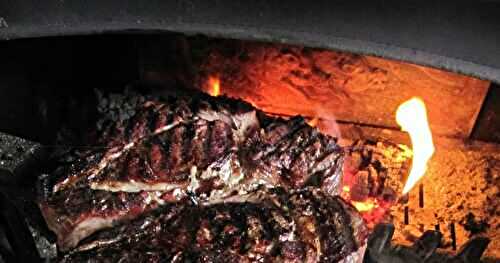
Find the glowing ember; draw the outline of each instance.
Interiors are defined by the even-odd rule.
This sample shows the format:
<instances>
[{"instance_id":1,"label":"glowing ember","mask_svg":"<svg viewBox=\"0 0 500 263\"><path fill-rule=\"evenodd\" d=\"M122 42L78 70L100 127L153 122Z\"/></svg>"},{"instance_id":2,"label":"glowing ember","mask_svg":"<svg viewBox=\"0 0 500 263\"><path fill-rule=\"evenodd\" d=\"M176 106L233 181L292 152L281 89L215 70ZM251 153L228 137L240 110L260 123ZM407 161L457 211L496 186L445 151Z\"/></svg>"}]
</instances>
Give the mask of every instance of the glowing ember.
<instances>
[{"instance_id":1,"label":"glowing ember","mask_svg":"<svg viewBox=\"0 0 500 263\"><path fill-rule=\"evenodd\" d=\"M352 205L360 212L365 212L370 211L376 207L378 206L377 201L376 199L368 199L367 201L363 202L351 201Z\"/></svg>"},{"instance_id":2,"label":"glowing ember","mask_svg":"<svg viewBox=\"0 0 500 263\"><path fill-rule=\"evenodd\" d=\"M361 201L362 200L353 200L351 196L351 188L347 185L343 185L342 190L341 197L345 200L352 204L361 215L370 228L383 220L384 216L392 204L391 202L375 197L367 197ZM344 183L348 183L345 180Z\"/></svg>"},{"instance_id":3,"label":"glowing ember","mask_svg":"<svg viewBox=\"0 0 500 263\"><path fill-rule=\"evenodd\" d=\"M350 187L346 185L345 184L342 188L342 192L341 196L346 200L350 201L351 204L360 212L369 212L378 207L378 203L377 199L369 197L366 200L362 201L356 201L351 199L350 192Z\"/></svg>"},{"instance_id":4,"label":"glowing ember","mask_svg":"<svg viewBox=\"0 0 500 263\"><path fill-rule=\"evenodd\" d=\"M433 144L432 135L429 127L425 104L420 98L412 98L399 106L396 112L396 120L403 130L409 133L413 150L412 167L407 182L406 182L402 193L405 194L410 191L422 176L424 175L427 168L427 163L433 154L435 149Z\"/></svg>"},{"instance_id":5,"label":"glowing ember","mask_svg":"<svg viewBox=\"0 0 500 263\"><path fill-rule=\"evenodd\" d=\"M220 94L220 82L219 78L214 76L210 76L208 80L208 84L210 89L209 92L210 95L213 96L219 96Z\"/></svg>"}]
</instances>

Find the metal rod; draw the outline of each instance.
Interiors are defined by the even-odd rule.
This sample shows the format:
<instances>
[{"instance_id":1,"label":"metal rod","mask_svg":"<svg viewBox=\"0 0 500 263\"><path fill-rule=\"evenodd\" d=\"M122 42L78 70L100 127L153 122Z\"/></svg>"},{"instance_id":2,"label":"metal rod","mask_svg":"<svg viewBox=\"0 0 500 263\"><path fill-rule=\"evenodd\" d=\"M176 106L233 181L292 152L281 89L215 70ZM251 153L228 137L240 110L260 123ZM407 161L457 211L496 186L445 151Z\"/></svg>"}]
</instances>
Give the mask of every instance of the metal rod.
<instances>
[{"instance_id":1,"label":"metal rod","mask_svg":"<svg viewBox=\"0 0 500 263\"><path fill-rule=\"evenodd\" d=\"M456 250L457 246L456 244L456 240L455 225L453 221L450 225L450 231L452 242L452 246L453 250Z\"/></svg>"},{"instance_id":2,"label":"metal rod","mask_svg":"<svg viewBox=\"0 0 500 263\"><path fill-rule=\"evenodd\" d=\"M424 186L423 184L419 184L419 207L422 208L424 207Z\"/></svg>"},{"instance_id":3,"label":"metal rod","mask_svg":"<svg viewBox=\"0 0 500 263\"><path fill-rule=\"evenodd\" d=\"M409 210L408 206L405 206L404 209L404 224L407 225L409 224Z\"/></svg>"}]
</instances>

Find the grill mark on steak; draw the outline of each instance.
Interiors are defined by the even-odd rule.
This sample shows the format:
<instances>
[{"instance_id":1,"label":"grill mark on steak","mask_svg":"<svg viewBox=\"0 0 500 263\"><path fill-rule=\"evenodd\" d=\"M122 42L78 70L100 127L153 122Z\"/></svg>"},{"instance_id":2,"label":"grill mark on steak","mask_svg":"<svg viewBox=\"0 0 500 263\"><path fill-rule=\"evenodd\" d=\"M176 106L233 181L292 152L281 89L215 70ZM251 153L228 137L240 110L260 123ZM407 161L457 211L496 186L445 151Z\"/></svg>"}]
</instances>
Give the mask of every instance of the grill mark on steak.
<instances>
[{"instance_id":1,"label":"grill mark on steak","mask_svg":"<svg viewBox=\"0 0 500 263\"><path fill-rule=\"evenodd\" d=\"M208 122L207 123L207 127L208 125L206 136L207 134L207 136L203 143L203 150L205 154L206 160L210 163L214 161L214 159L213 154L212 156L210 152L211 146L211 142L214 131L213 126L214 126L214 122L210 121Z\"/></svg>"},{"instance_id":2,"label":"grill mark on steak","mask_svg":"<svg viewBox=\"0 0 500 263\"><path fill-rule=\"evenodd\" d=\"M173 129L172 133L170 151L167 158L167 169L169 172L168 176L174 181L179 181L187 178L186 175L185 167L183 167L182 162L186 160L183 159L184 138L184 134L186 131L186 127L183 125L181 125Z\"/></svg>"},{"instance_id":3,"label":"grill mark on steak","mask_svg":"<svg viewBox=\"0 0 500 263\"><path fill-rule=\"evenodd\" d=\"M100 174L108 165L110 163L114 161L133 148L141 141L142 137L141 137L127 144L122 147L115 147L111 148L106 152L95 166L86 167L83 171L77 174L70 174L65 178L63 178L59 181L54 184L53 191L56 192L63 190L69 187L77 185L83 181L83 183L89 183L92 185L94 180L98 179ZM174 122L155 130L154 135L160 134L166 132L175 127L179 125L179 122Z\"/></svg>"},{"instance_id":4,"label":"grill mark on steak","mask_svg":"<svg viewBox=\"0 0 500 263\"><path fill-rule=\"evenodd\" d=\"M202 159L201 153L196 154L201 157L196 157L193 153L194 149L198 149L198 152L203 145L198 141L194 139L199 129L194 123L187 123L176 127L160 136L155 136L139 144L128 151L133 152L130 162L130 173L117 180L103 176L102 180L93 183L91 188L96 189L116 191L165 190L169 191L176 188L183 191L187 190L185 187L192 182L193 178L188 178L191 176L193 167L204 169L208 166ZM211 141L212 145L207 146L213 150L208 153L212 163L228 154L233 143L231 129L224 123L219 121L215 121L208 124L213 124L214 136ZM169 147L168 152L163 152L159 145L159 141L168 141ZM151 155L151 159L146 157ZM207 127L201 130L207 130ZM158 171L159 165L161 169ZM197 172L192 176L196 176Z\"/></svg>"},{"instance_id":5,"label":"grill mark on steak","mask_svg":"<svg viewBox=\"0 0 500 263\"><path fill-rule=\"evenodd\" d=\"M208 145L207 135L209 131L207 122L204 120L199 120L194 123L194 137L191 143L190 155L191 155L195 163L201 164L201 167L206 167L208 162L208 156L206 156Z\"/></svg>"},{"instance_id":6,"label":"grill mark on steak","mask_svg":"<svg viewBox=\"0 0 500 263\"><path fill-rule=\"evenodd\" d=\"M270 126L265 127L266 133L263 137L264 141L269 144L272 145L277 143L287 136L294 133L299 129L306 125L304 119L301 117L294 117L288 121L282 119L278 119L275 123L270 123Z\"/></svg>"},{"instance_id":7,"label":"grill mark on steak","mask_svg":"<svg viewBox=\"0 0 500 263\"><path fill-rule=\"evenodd\" d=\"M165 104L159 104L161 105L156 105L154 108L154 110L152 110L148 119L148 131L151 133L153 133L157 128L166 125L164 124L162 125L163 120L161 119L163 114L163 110L167 107Z\"/></svg>"},{"instance_id":8,"label":"grill mark on steak","mask_svg":"<svg viewBox=\"0 0 500 263\"><path fill-rule=\"evenodd\" d=\"M211 157L211 161L222 155L228 151L229 149L233 147L234 143L232 135L231 127L230 127L225 123L221 121L214 121L211 127L212 130L210 134L209 147L209 156Z\"/></svg>"},{"instance_id":9,"label":"grill mark on steak","mask_svg":"<svg viewBox=\"0 0 500 263\"><path fill-rule=\"evenodd\" d=\"M183 99L184 100L176 100L175 103L176 106L175 107L173 110L174 118L174 122L176 121L180 121L184 120L189 119L191 118L193 114L190 108L189 107L189 103L187 100Z\"/></svg>"},{"instance_id":10,"label":"grill mark on steak","mask_svg":"<svg viewBox=\"0 0 500 263\"><path fill-rule=\"evenodd\" d=\"M153 141L155 148L152 148L156 151L154 152L153 152L155 159L153 160L157 159L158 165L155 165L152 167L158 167L158 172L162 173L158 176L163 179L167 178L168 174L167 159L170 153L171 139L170 140L172 133L170 132L166 132L168 133L161 134L153 138ZM156 160L155 163L156 164Z\"/></svg>"},{"instance_id":11,"label":"grill mark on steak","mask_svg":"<svg viewBox=\"0 0 500 263\"><path fill-rule=\"evenodd\" d=\"M150 114L151 110L151 106L147 107L140 108L139 112L132 117L131 121L128 122L125 129L126 141L131 141L135 138L141 137L145 134L145 130L148 125L147 126L148 120L147 122L149 113Z\"/></svg>"},{"instance_id":12,"label":"grill mark on steak","mask_svg":"<svg viewBox=\"0 0 500 263\"><path fill-rule=\"evenodd\" d=\"M294 187L298 187L306 184L312 175L311 169L316 160L318 160L324 149L321 146L321 140L318 136L318 132L314 130L309 129L305 135L306 139L302 141L301 145L298 146L296 151L294 151L294 155L289 166L291 181L295 184ZM319 180L322 181L323 177Z\"/></svg>"},{"instance_id":13,"label":"grill mark on steak","mask_svg":"<svg viewBox=\"0 0 500 263\"><path fill-rule=\"evenodd\" d=\"M106 167L103 171L103 176L111 179L112 180L119 180L124 177L125 177L128 172L129 174L129 167L131 163L133 160L132 154L131 152L127 152L118 158L116 162L116 167L112 167L114 166L112 164Z\"/></svg>"},{"instance_id":14,"label":"grill mark on steak","mask_svg":"<svg viewBox=\"0 0 500 263\"><path fill-rule=\"evenodd\" d=\"M130 260L129 255L151 254L161 256L164 260L184 262L253 262L257 261L274 262L339 262L354 254L361 253L367 235L366 228L357 225L356 220L361 220L358 214L339 198L326 195L320 191L312 189L288 192L278 189L257 191L242 197L244 202L227 202L204 207L187 205L177 205L162 209L161 213L154 213L112 229L101 232L88 239L72 253L61 258L61 262L76 262L90 259L103 260ZM132 259L136 262L150 262L151 256L139 256Z\"/></svg>"},{"instance_id":15,"label":"grill mark on steak","mask_svg":"<svg viewBox=\"0 0 500 263\"><path fill-rule=\"evenodd\" d=\"M185 164L183 164L187 167L190 167L197 164L196 160L193 158L192 151L193 147L196 142L194 141L196 132L195 129L195 125L192 121L186 125L186 130L183 136L182 149L182 159Z\"/></svg>"},{"instance_id":16,"label":"grill mark on steak","mask_svg":"<svg viewBox=\"0 0 500 263\"><path fill-rule=\"evenodd\" d=\"M308 133L311 130L307 127L296 130L292 133L286 141L289 143L287 143L281 146L277 147L277 149L267 156L267 163L273 167L277 167L283 171L284 175L288 178L290 178L288 172L291 168L291 164L293 164L296 158L303 146L305 144L311 139ZM298 182L297 186L302 184Z\"/></svg>"},{"instance_id":17,"label":"grill mark on steak","mask_svg":"<svg viewBox=\"0 0 500 263\"><path fill-rule=\"evenodd\" d=\"M294 117L288 122L278 119L276 123L272 123L268 126L264 128L265 132L262 136L261 140L258 140L259 143L255 146L253 146L253 160L260 160L273 155L281 147L282 151L288 148L292 142L290 141L293 137L296 132L302 128L308 126L304 122L302 118L298 117Z\"/></svg>"},{"instance_id":18,"label":"grill mark on steak","mask_svg":"<svg viewBox=\"0 0 500 263\"><path fill-rule=\"evenodd\" d=\"M173 115L172 105L167 103L160 111L160 116L157 123L156 129L158 129L167 125L174 122L174 113Z\"/></svg>"}]
</instances>

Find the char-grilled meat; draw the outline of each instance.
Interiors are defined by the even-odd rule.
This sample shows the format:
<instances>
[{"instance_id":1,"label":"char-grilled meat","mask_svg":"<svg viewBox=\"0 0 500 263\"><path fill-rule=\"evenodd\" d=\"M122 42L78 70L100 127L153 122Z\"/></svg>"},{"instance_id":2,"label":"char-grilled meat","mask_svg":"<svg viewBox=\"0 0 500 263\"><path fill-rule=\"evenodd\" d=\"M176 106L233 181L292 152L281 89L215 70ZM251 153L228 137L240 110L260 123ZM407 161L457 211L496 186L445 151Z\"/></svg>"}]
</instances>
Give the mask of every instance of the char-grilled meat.
<instances>
[{"instance_id":1,"label":"char-grilled meat","mask_svg":"<svg viewBox=\"0 0 500 263\"><path fill-rule=\"evenodd\" d=\"M49 199L41 205L42 212L50 229L56 233L59 247L62 250L76 246L81 239L93 233L99 229L111 227L126 219L132 219L148 211L154 210L165 203L173 200L171 194L157 191L143 192L138 193L116 192L116 193L98 190L92 190L88 188L77 188L62 191L55 194Z\"/></svg>"},{"instance_id":2,"label":"char-grilled meat","mask_svg":"<svg viewBox=\"0 0 500 263\"><path fill-rule=\"evenodd\" d=\"M264 189L236 197L226 202L204 206L180 205L164 208L162 212L157 211L132 222L111 230L104 231L87 240L73 252L63 257L61 262L79 262L92 260L98 262L257 262L358 262L362 258L366 235L366 230L361 219L354 209L339 198L327 195L319 189L293 190L289 193L281 189Z\"/></svg>"},{"instance_id":3,"label":"char-grilled meat","mask_svg":"<svg viewBox=\"0 0 500 263\"><path fill-rule=\"evenodd\" d=\"M186 98L170 99L166 102L147 101L135 110L136 114L127 120L108 124L97 141L102 146L77 157L74 162L59 170L46 182L39 204L49 226L58 236L59 249L65 251L77 245L80 240L101 229L111 227L124 220L129 220L165 204L189 199L200 205L207 205L252 191L261 186L269 188L281 187L287 190L298 189L308 186L315 186L332 195L337 193L341 173L343 155L334 138L322 134L299 117L288 120L269 117L241 101L219 97L215 98ZM74 198L78 193L85 193L82 198Z\"/></svg>"}]
</instances>

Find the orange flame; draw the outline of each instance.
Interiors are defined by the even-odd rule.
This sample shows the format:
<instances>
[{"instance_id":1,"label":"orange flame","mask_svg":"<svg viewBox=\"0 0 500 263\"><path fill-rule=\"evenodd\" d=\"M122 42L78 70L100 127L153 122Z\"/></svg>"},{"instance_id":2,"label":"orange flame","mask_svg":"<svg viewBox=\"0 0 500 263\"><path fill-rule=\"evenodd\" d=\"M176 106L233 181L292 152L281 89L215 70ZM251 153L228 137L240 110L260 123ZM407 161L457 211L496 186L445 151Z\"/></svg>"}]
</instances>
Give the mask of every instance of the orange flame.
<instances>
[{"instance_id":1,"label":"orange flame","mask_svg":"<svg viewBox=\"0 0 500 263\"><path fill-rule=\"evenodd\" d=\"M314 127L316 127L318 123L319 120L318 117L314 117L314 118L310 120L307 122L309 126Z\"/></svg>"},{"instance_id":2,"label":"orange flame","mask_svg":"<svg viewBox=\"0 0 500 263\"><path fill-rule=\"evenodd\" d=\"M433 143L431 131L428 122L426 108L422 99L415 97L401 104L396 111L396 120L403 130L409 133L413 150L412 167L406 183L403 189L403 194L408 193L425 173L427 168L427 163L433 154L435 149Z\"/></svg>"},{"instance_id":3,"label":"orange flame","mask_svg":"<svg viewBox=\"0 0 500 263\"><path fill-rule=\"evenodd\" d=\"M214 76L210 76L208 79L208 83L210 90L209 89L209 94L212 96L219 96L220 94L220 81L218 77Z\"/></svg>"}]
</instances>

